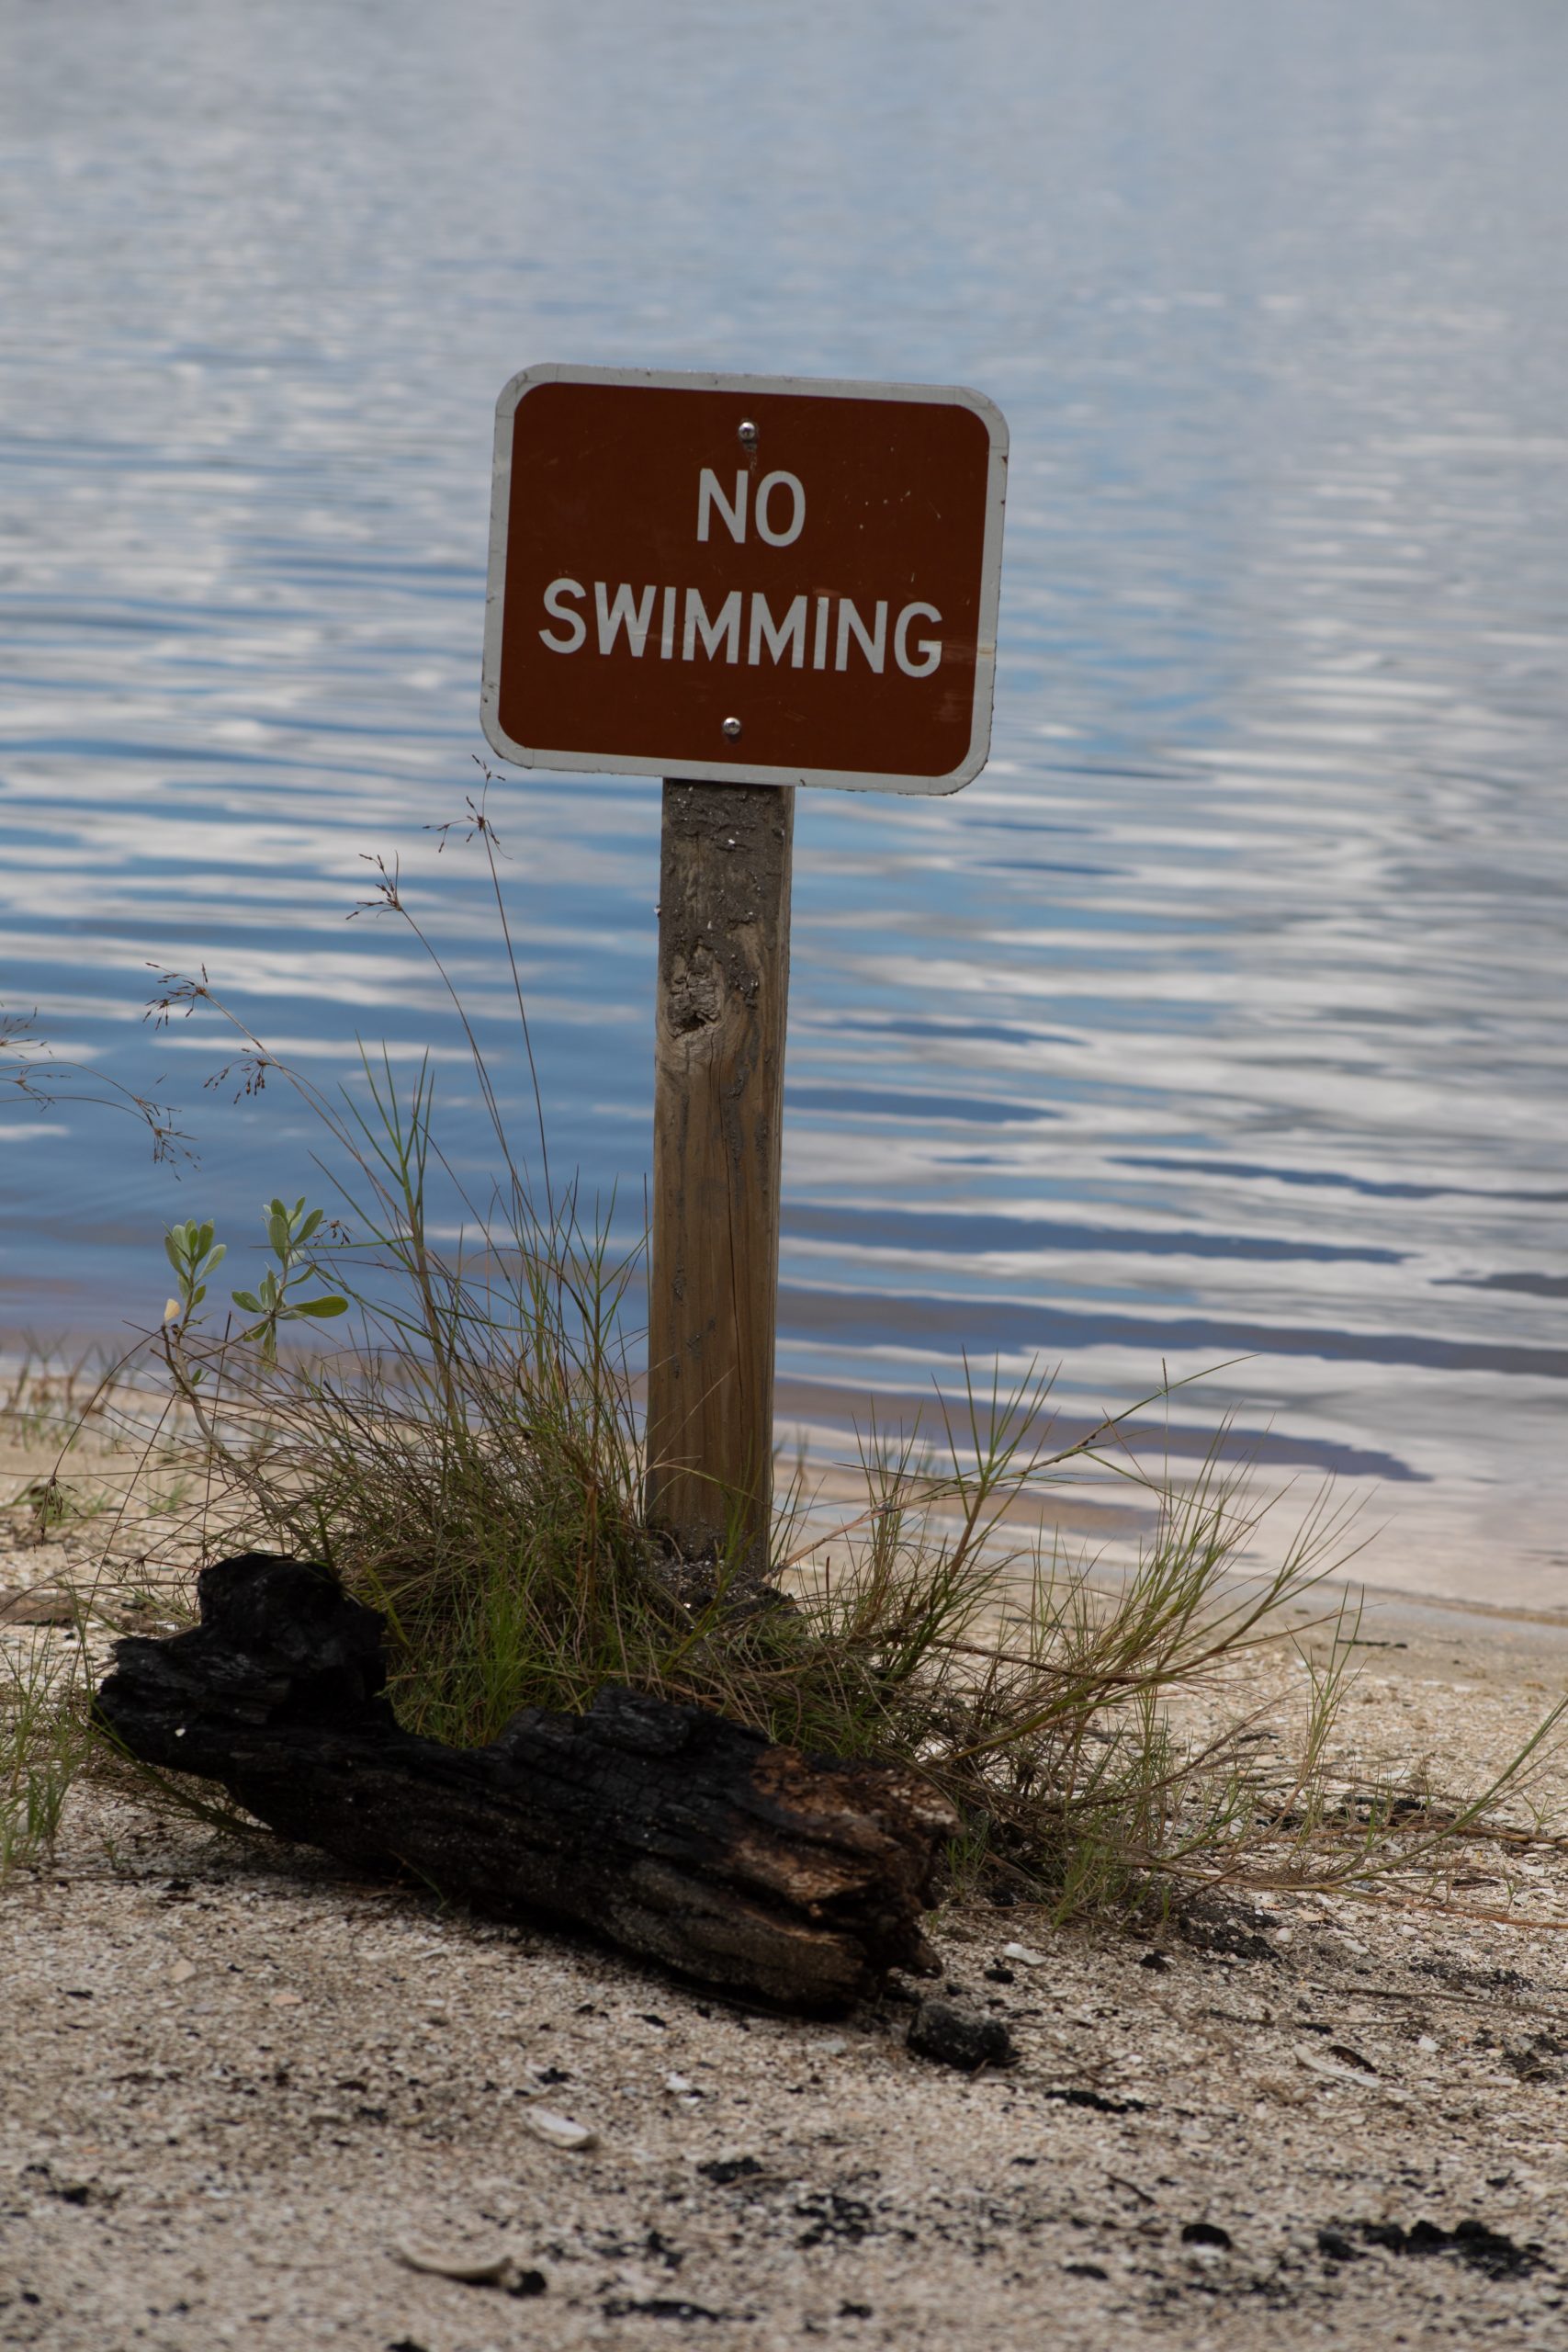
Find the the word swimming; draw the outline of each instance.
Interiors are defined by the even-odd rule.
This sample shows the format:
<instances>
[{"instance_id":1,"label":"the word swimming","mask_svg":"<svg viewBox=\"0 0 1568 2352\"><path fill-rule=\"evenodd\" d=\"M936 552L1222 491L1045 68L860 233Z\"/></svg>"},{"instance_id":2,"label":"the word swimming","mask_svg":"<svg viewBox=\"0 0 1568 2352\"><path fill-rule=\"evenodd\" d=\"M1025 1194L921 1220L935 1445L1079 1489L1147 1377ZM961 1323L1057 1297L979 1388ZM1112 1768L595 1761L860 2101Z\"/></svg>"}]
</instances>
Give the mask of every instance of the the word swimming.
<instances>
[{"instance_id":1,"label":"the word swimming","mask_svg":"<svg viewBox=\"0 0 1568 2352\"><path fill-rule=\"evenodd\" d=\"M868 619L851 598L797 594L777 616L762 591L731 590L711 614L699 589L593 582L592 588L564 576L550 582L544 592L545 611L560 628L541 628L540 639L553 652L567 655L580 651L589 640L589 595L598 652L608 657L623 636L631 656L640 660L656 645L658 659L691 662L699 658L757 666L766 659L799 669L807 664L817 671L849 668L852 643L874 673L885 672L889 647L897 668L911 678L930 676L942 662L942 641L928 635L910 639L919 625L940 626L942 615L927 602L903 605L891 623L888 600L877 600Z\"/></svg>"},{"instance_id":2,"label":"the word swimming","mask_svg":"<svg viewBox=\"0 0 1568 2352\"><path fill-rule=\"evenodd\" d=\"M653 644L657 659L780 664L846 671L853 647L875 674L885 673L889 649L897 670L913 678L930 677L942 662L942 641L930 635L911 635L920 626L941 627L942 614L929 603L911 600L892 616L889 600L876 600L868 618L850 597L796 593L778 614L763 591L730 590L710 613L701 590L672 585L584 582L562 575L544 591L544 609L556 627L539 629L541 642L558 655L575 655L589 642L591 615L598 653L610 657L623 639L632 659L644 659ZM737 544L745 544L750 526L769 548L788 548L802 537L807 513L806 491L797 475L779 469L761 476L752 495L750 470L738 469L733 494L727 494L712 469L702 468L697 487L696 539L707 544L716 519Z\"/></svg>"}]
</instances>

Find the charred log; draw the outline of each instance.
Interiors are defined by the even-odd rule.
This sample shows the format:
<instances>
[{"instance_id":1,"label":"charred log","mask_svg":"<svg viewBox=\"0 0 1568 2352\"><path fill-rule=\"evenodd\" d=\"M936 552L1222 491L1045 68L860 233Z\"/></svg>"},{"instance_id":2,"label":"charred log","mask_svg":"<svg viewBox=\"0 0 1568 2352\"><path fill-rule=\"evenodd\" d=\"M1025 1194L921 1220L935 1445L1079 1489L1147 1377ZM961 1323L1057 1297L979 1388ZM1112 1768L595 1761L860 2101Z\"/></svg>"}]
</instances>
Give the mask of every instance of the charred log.
<instances>
[{"instance_id":1,"label":"charred log","mask_svg":"<svg viewBox=\"0 0 1568 2352\"><path fill-rule=\"evenodd\" d=\"M274 1831L380 1875L409 1875L498 1917L569 1922L691 1977L796 2005L833 2005L868 1989L890 1965L921 1966L926 1953L919 1925L941 1846L955 1826L948 1806L913 1774L896 1767L831 1761L780 1747L705 1710L610 1687L581 1716L523 1709L488 1748L458 1749L402 1731L387 1699L382 1617L347 1596L329 1571L310 1564L247 1553L201 1573L199 1627L163 1640L124 1638L96 1701L99 1723L130 1755L160 1769L212 1779Z\"/></svg>"}]
</instances>

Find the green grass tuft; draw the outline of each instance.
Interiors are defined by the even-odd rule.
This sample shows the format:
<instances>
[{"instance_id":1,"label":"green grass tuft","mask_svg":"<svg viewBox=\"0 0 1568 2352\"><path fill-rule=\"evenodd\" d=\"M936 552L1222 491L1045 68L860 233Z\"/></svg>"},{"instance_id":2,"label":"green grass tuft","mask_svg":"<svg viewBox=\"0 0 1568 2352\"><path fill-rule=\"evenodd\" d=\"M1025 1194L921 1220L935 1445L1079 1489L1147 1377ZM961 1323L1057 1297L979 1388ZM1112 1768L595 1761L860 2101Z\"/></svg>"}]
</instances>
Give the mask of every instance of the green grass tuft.
<instances>
[{"instance_id":1,"label":"green grass tuft","mask_svg":"<svg viewBox=\"0 0 1568 2352\"><path fill-rule=\"evenodd\" d=\"M1225 1430L1195 1477L1145 1473L1125 1441L1124 1423L1169 1394L1166 1385L1071 1444L1052 1437L1048 1376L968 1383L959 1408L939 1398L929 1434L865 1432L857 1462L863 1498L829 1526L798 1476L777 1514L770 1568L758 1575L738 1544L683 1559L646 1519L638 1374L628 1316L641 1265L551 1177L540 1110L536 1185L513 1148L485 1055L435 950L423 941L449 993L495 1140L492 1182L477 1200L442 1158L428 1068L400 1088L387 1057L364 1058L362 1086L333 1096L276 1058L197 981L166 980L159 1017L198 1012L238 1030L245 1087L281 1080L316 1117L341 1215L270 1204L271 1287L236 1295L246 1326L216 1325L206 1290L224 1248L197 1219L170 1237L178 1294L153 1344L167 1386L146 1444L166 1512L186 1493L205 1557L253 1545L322 1559L388 1619L392 1700L409 1727L459 1745L491 1741L519 1706L581 1710L607 1680L705 1705L808 1751L908 1762L953 1801L964 1826L952 1856L955 1882L1046 1901L1057 1916L1190 1884L1425 1886L1463 1838L1489 1833L1540 1755L1550 1723L1480 1798L1444 1809L1358 1782L1337 1746L1357 1625L1353 1610L1315 1591L1350 1555L1347 1518L1322 1497L1262 1572L1263 1512L1222 1466ZM0 1865L43 1852L83 1749L55 1668L39 1653L13 1672L0 1763ZM1134 1487L1154 1531L1120 1568L1070 1556L1035 1528L1058 1487L1089 1473ZM1279 1665L1303 1605L1331 1629L1327 1662L1299 1660L1293 1726L1281 1731ZM348 1338L309 1357L278 1345L278 1325L336 1312L346 1300ZM382 872L374 904L422 934L393 876ZM435 1240L435 1190L460 1212L461 1243ZM478 808L473 822L495 878L493 835ZM495 899L513 985L517 974L498 884Z\"/></svg>"}]
</instances>

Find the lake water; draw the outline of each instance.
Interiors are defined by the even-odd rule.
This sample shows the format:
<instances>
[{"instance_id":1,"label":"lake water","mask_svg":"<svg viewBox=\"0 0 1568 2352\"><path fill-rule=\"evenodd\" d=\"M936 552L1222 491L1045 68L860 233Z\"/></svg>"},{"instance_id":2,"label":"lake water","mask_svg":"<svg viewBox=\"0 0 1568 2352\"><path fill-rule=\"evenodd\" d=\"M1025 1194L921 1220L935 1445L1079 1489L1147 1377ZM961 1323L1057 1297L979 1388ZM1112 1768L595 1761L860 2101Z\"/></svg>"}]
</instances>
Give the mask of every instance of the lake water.
<instances>
[{"instance_id":1,"label":"lake water","mask_svg":"<svg viewBox=\"0 0 1568 2352\"><path fill-rule=\"evenodd\" d=\"M1387 1525L1367 1572L1427 1590L1568 1608L1568 17L1554 0L981 0L963 10L923 0L163 0L155 9L0 0L0 993L64 1050L179 1099L203 1160L176 1182L127 1122L93 1107L0 1118L0 1311L10 1332L109 1332L161 1311L163 1224L200 1210L245 1240L265 1193L322 1190L308 1129L276 1090L242 1105L199 1083L221 1057L212 1028L146 1029L150 967L195 968L321 1082L351 1069L356 1037L452 1053L451 1018L412 941L347 913L384 853L452 964L522 1116L525 1083L473 857L433 845L473 784L492 400L513 370L543 358L972 382L1002 404L1013 435L994 760L955 800L800 796L780 1362L784 1417L829 1435L869 1389L914 1396L972 1358L1057 1359L1068 1418L1240 1356L1171 1407L1179 1448L1230 1409L1281 1466L1336 1470ZM509 775L492 789L557 1161L637 1203L649 1149L658 785ZM441 1061L453 1153L482 1177L484 1136L458 1061Z\"/></svg>"}]
</instances>

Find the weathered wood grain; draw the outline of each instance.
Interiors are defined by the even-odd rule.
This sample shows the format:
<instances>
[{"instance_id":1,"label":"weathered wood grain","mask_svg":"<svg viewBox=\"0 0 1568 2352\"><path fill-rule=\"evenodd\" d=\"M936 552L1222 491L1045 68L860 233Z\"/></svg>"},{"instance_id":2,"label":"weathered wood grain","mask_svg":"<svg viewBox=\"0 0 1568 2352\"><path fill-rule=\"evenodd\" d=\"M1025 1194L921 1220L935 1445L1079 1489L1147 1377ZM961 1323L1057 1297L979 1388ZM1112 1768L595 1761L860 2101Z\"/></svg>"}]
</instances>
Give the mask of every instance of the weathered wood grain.
<instances>
[{"instance_id":1,"label":"weathered wood grain","mask_svg":"<svg viewBox=\"0 0 1568 2352\"><path fill-rule=\"evenodd\" d=\"M210 1777L269 1827L381 1875L407 1874L499 1917L564 1920L694 1978L797 2006L829 2007L869 1988L890 1965L921 1966L925 1955L919 1925L941 1847L956 1826L948 1806L913 1774L896 1768L824 1761L776 1745L706 1712L612 1687L581 1716L523 1709L488 1748L457 1749L401 1731L386 1697L381 1620L313 1565L248 1553L204 1570L200 1581L200 1627L165 1639L123 1639L96 1702L98 1721L130 1754L165 1770Z\"/></svg>"},{"instance_id":2,"label":"weathered wood grain","mask_svg":"<svg viewBox=\"0 0 1568 2352\"><path fill-rule=\"evenodd\" d=\"M694 1557L735 1532L753 1566L764 1562L771 1510L781 1137L788 982L794 788L668 781L664 786L656 1048L653 1217L649 1312L648 1510L650 1519Z\"/></svg>"}]
</instances>

